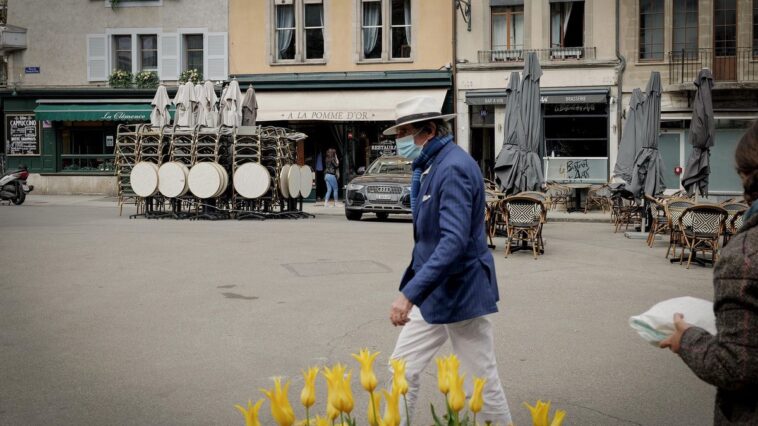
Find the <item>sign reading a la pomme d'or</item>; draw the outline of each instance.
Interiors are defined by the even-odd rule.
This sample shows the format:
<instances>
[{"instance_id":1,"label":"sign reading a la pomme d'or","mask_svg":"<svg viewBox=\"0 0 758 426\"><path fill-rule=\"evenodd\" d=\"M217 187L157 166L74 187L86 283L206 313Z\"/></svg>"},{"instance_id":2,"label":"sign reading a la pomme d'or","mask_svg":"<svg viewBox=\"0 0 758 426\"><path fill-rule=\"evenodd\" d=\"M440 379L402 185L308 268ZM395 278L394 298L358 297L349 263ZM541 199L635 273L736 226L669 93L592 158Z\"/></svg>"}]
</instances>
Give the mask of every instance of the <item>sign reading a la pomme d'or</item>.
<instances>
[{"instance_id":1,"label":"sign reading a la pomme d'or","mask_svg":"<svg viewBox=\"0 0 758 426\"><path fill-rule=\"evenodd\" d=\"M309 120L332 121L372 121L376 120L376 113L373 111L362 111L358 110L352 111L314 111L293 111L282 114L282 118L286 120Z\"/></svg>"}]
</instances>

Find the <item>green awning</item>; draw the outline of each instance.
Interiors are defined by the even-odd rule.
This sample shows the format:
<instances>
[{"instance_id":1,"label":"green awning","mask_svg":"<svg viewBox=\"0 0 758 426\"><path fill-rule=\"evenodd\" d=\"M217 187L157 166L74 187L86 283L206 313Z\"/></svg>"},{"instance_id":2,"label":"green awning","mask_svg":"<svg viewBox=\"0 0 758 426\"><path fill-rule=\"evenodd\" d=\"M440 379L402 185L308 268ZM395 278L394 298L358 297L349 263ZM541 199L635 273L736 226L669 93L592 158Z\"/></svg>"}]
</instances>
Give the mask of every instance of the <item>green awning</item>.
<instances>
[{"instance_id":1,"label":"green awning","mask_svg":"<svg viewBox=\"0 0 758 426\"><path fill-rule=\"evenodd\" d=\"M150 104L41 104L34 110L37 121L113 121L136 122L144 122L149 121L152 109Z\"/></svg>"}]
</instances>

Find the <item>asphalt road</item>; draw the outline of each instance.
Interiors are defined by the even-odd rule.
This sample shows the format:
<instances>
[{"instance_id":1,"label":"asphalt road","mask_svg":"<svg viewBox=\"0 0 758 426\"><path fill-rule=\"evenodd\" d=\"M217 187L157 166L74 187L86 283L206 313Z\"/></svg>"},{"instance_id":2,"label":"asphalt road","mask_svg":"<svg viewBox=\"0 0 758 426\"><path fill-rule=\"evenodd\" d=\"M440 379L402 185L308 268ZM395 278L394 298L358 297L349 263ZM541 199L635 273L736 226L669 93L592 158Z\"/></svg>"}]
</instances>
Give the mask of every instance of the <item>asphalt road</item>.
<instances>
[{"instance_id":1,"label":"asphalt road","mask_svg":"<svg viewBox=\"0 0 758 426\"><path fill-rule=\"evenodd\" d=\"M404 220L347 222L341 214L318 215L316 219L255 222L160 221L119 217L113 201L94 197L30 197L23 207L0 205L0 425L244 425L233 404L263 397L258 388L271 387L273 375L292 378L290 398L300 418L304 414L298 403L304 367L344 362L353 367L357 411L364 413L368 399L357 381L357 365L349 355L364 346L381 352L376 368L381 383L389 377L384 367L399 330L390 325L387 314L412 248L411 224ZM640 240L628 240L603 223L549 223L544 230L547 253L537 261L524 251L504 259L500 238L495 254L501 296L500 313L493 316L500 372L517 426L531 423L522 402L543 399L568 412L564 425L706 425L712 422L714 389L697 379L675 355L647 344L628 327L628 319L663 299L686 295L712 299L712 269L694 266L689 271L664 259L666 243L660 242L651 250ZM436 367L430 366L424 379L416 425L429 424L428 402L443 403L436 389ZM267 403L263 406L264 424L272 424ZM319 407L325 399L323 380L319 379Z\"/></svg>"}]
</instances>

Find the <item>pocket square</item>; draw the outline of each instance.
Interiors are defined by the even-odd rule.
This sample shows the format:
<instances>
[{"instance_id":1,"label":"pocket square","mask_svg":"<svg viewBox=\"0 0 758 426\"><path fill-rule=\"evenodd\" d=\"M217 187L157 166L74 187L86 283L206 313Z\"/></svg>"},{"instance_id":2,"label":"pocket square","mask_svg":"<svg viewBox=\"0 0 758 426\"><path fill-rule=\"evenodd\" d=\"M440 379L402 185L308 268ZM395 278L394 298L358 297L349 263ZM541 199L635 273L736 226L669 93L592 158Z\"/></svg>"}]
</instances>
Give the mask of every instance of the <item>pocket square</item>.
<instances>
[{"instance_id":1,"label":"pocket square","mask_svg":"<svg viewBox=\"0 0 758 426\"><path fill-rule=\"evenodd\" d=\"M430 199L431 197L431 195L424 195L422 198L422 202L424 202Z\"/></svg>"}]
</instances>

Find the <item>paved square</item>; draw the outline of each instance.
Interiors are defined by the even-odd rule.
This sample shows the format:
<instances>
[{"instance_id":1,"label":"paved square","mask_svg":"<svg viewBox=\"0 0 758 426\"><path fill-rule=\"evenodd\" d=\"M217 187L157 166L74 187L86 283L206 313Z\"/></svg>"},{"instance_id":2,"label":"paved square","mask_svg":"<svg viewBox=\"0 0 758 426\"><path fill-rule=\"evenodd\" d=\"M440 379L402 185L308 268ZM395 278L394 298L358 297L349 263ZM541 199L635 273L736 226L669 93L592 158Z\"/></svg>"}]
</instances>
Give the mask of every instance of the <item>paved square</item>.
<instances>
[{"instance_id":1,"label":"paved square","mask_svg":"<svg viewBox=\"0 0 758 426\"><path fill-rule=\"evenodd\" d=\"M272 386L271 376L282 375L292 378L290 397L300 418L303 414L298 402L304 367L340 361L358 369L350 354L365 346L382 352L376 365L381 384L389 377L384 367L399 330L390 325L387 314L412 248L411 224L405 220L347 222L343 216L332 214L306 220L208 222L130 219L118 216L115 204L97 197L30 197L24 206L0 206L0 230L3 238L0 266L0 424L240 425L245 422L232 405L263 397L258 388ZM522 402L547 399L568 412L565 425L706 425L712 422L713 389L696 378L676 356L645 343L626 325L629 317L664 299L684 295L712 299L712 270L694 266L689 271L664 259L664 241L649 249L642 240L630 240L613 233L609 223L552 223L545 226L546 254L537 261L526 251L503 258L503 239L498 239L495 257L501 295L500 312L493 317L500 372L517 426L531 424ZM416 425L429 425L428 402L443 403L436 389L436 367L430 366L424 379ZM355 377L356 411L363 414L368 400ZM319 379L319 408L325 399L323 380ZM262 410L266 424L271 424L267 403Z\"/></svg>"}]
</instances>

